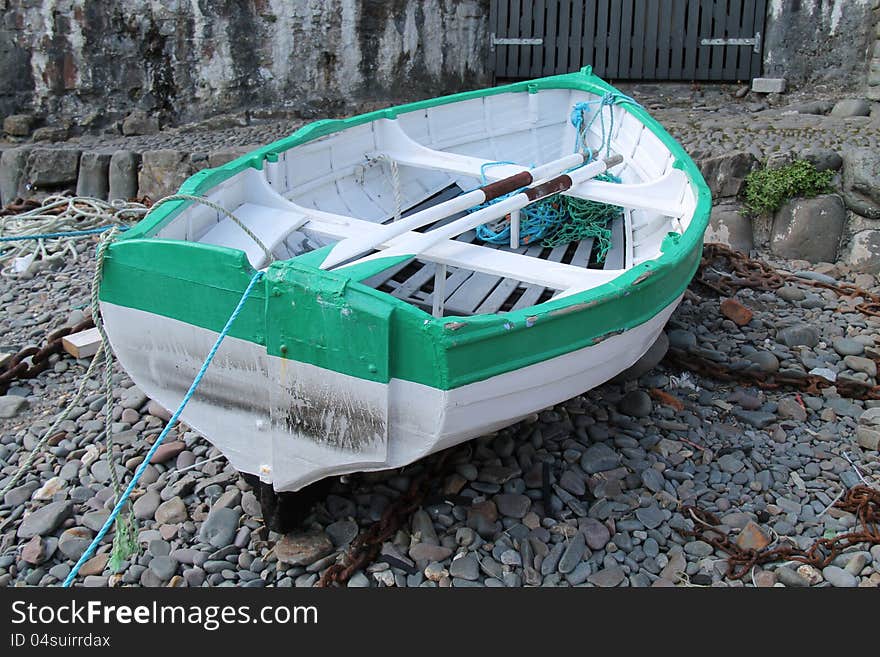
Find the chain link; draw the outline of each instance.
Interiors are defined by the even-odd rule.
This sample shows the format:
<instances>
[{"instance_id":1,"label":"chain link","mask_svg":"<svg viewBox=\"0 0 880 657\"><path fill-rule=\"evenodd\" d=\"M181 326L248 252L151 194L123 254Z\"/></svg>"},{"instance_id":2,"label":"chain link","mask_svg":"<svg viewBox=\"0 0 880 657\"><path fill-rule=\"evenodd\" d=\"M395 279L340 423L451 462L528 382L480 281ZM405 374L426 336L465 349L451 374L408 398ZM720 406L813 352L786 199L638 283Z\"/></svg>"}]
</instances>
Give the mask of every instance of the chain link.
<instances>
[{"instance_id":1,"label":"chain link","mask_svg":"<svg viewBox=\"0 0 880 657\"><path fill-rule=\"evenodd\" d=\"M703 256L694 281L724 296L733 296L739 289L746 288L768 291L779 289L788 281L836 291L840 296L853 300L861 297L861 302L854 304L853 309L870 316L880 316L880 297L855 285L847 283L831 283L802 278L776 270L768 264L716 243L705 244ZM866 400L880 400L880 385L874 385L854 379L831 381L821 376L812 374L767 373L751 369L734 369L724 364L672 346L664 359L667 364L724 382L733 382L750 384L762 389L771 390L791 388L814 395L820 394L822 389L834 386L841 396L853 399ZM727 268L731 273L722 272L719 268Z\"/></svg>"},{"instance_id":2,"label":"chain link","mask_svg":"<svg viewBox=\"0 0 880 657\"><path fill-rule=\"evenodd\" d=\"M696 506L682 506L682 513L694 521L695 530L684 528L676 530L684 536L696 538L709 544L728 555L727 577L731 579L742 579L754 566L782 560L795 560L821 569L830 565L836 556L849 547L864 543L876 545L880 544L880 492L865 485L859 485L849 489L842 498L835 503L836 507L856 516L859 529L829 538L818 538L808 549L800 549L789 543L758 549L743 549L717 528L723 523L713 514Z\"/></svg>"},{"instance_id":3,"label":"chain link","mask_svg":"<svg viewBox=\"0 0 880 657\"><path fill-rule=\"evenodd\" d=\"M0 394L5 394L14 381L34 378L47 369L50 364L50 357L54 354L60 354L64 353L62 337L95 327L92 318L87 318L75 326L56 329L48 334L46 344L42 347L31 346L23 348L8 361L0 375Z\"/></svg>"},{"instance_id":4,"label":"chain link","mask_svg":"<svg viewBox=\"0 0 880 657\"><path fill-rule=\"evenodd\" d=\"M739 289L748 288L766 291L772 291L780 288L787 283L795 283L834 291L840 296L851 301L862 299L853 305L854 310L870 316L880 317L880 296L851 283L841 282L834 283L804 278L776 270L769 264L761 260L751 258L745 254L718 243L709 243L704 246L702 259L694 280L723 296L733 296ZM718 269L725 266L731 271L729 275L722 274Z\"/></svg>"},{"instance_id":5,"label":"chain link","mask_svg":"<svg viewBox=\"0 0 880 657\"><path fill-rule=\"evenodd\" d=\"M318 587L327 587L333 584L343 585L356 572L373 562L379 554L384 542L393 538L397 531L421 505L427 494L443 473L450 450L446 450L438 455L432 466L417 477L413 479L407 491L401 495L385 508L379 520L363 531L354 540L342 563L333 564L325 570L318 583Z\"/></svg>"}]
</instances>

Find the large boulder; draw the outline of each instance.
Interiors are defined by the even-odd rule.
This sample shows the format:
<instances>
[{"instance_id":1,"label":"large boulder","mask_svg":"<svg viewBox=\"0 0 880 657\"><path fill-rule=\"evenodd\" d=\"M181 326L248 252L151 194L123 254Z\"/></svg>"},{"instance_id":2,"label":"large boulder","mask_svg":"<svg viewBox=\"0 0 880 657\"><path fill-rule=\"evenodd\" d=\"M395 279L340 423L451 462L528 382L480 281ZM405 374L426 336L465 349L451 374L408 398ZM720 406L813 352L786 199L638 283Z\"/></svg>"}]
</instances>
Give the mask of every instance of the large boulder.
<instances>
[{"instance_id":1,"label":"large boulder","mask_svg":"<svg viewBox=\"0 0 880 657\"><path fill-rule=\"evenodd\" d=\"M825 262L834 262L837 258L838 247L846 219L846 210L843 202L837 194L830 194L807 199L793 199L782 206L775 214L772 227L770 246L773 253L785 258L806 260L812 263Z\"/></svg>"},{"instance_id":2,"label":"large boulder","mask_svg":"<svg viewBox=\"0 0 880 657\"><path fill-rule=\"evenodd\" d=\"M135 198L138 194L138 174L141 158L138 153L124 150L120 150L113 153L109 162L108 178L109 190L108 197L110 201L118 199L127 200Z\"/></svg>"},{"instance_id":3,"label":"large boulder","mask_svg":"<svg viewBox=\"0 0 880 657\"><path fill-rule=\"evenodd\" d=\"M51 189L75 184L77 179L81 151L72 149L34 148L30 150L27 162L26 179L34 187L38 189Z\"/></svg>"},{"instance_id":4,"label":"large boulder","mask_svg":"<svg viewBox=\"0 0 880 657\"><path fill-rule=\"evenodd\" d=\"M8 135L18 137L26 137L30 132L35 119L32 115L24 114L18 114L5 117L3 121L3 131Z\"/></svg>"},{"instance_id":5,"label":"large boulder","mask_svg":"<svg viewBox=\"0 0 880 657\"><path fill-rule=\"evenodd\" d=\"M159 123L157 118L151 116L146 112L142 110L136 110L132 112L123 120L121 128L123 134L127 136L144 135L151 135L159 132Z\"/></svg>"},{"instance_id":6,"label":"large boulder","mask_svg":"<svg viewBox=\"0 0 880 657\"><path fill-rule=\"evenodd\" d=\"M874 229L868 229L855 233L851 239L846 253L843 259L853 270L875 274L880 274L880 230Z\"/></svg>"},{"instance_id":7,"label":"large boulder","mask_svg":"<svg viewBox=\"0 0 880 657\"><path fill-rule=\"evenodd\" d=\"M849 99L843 99L835 103L830 113L831 116L841 118L865 116L870 116L871 105L869 101L859 98L851 98Z\"/></svg>"},{"instance_id":8,"label":"large boulder","mask_svg":"<svg viewBox=\"0 0 880 657\"><path fill-rule=\"evenodd\" d=\"M880 219L880 152L870 148L850 149L844 156L843 181L843 197L847 207L858 214L871 219Z\"/></svg>"},{"instance_id":9,"label":"large boulder","mask_svg":"<svg viewBox=\"0 0 880 657\"><path fill-rule=\"evenodd\" d=\"M154 201L176 192L184 180L190 176L193 171L191 162L188 154L180 151L167 149L144 152L142 156L142 165L138 179L139 183L138 196L147 196Z\"/></svg>"},{"instance_id":10,"label":"large boulder","mask_svg":"<svg viewBox=\"0 0 880 657\"><path fill-rule=\"evenodd\" d=\"M752 153L745 151L735 151L722 155L704 159L699 162L700 170L715 198L737 196L742 190L746 176L755 168L757 161Z\"/></svg>"},{"instance_id":11,"label":"large boulder","mask_svg":"<svg viewBox=\"0 0 880 657\"><path fill-rule=\"evenodd\" d=\"M817 147L811 147L801 152L801 158L811 163L818 172L829 170L838 171L843 167L843 160L839 153L832 149Z\"/></svg>"},{"instance_id":12,"label":"large boulder","mask_svg":"<svg viewBox=\"0 0 880 657\"><path fill-rule=\"evenodd\" d=\"M32 138L34 142L65 142L69 137L69 128L64 126L45 126L36 129L33 133Z\"/></svg>"},{"instance_id":13,"label":"large boulder","mask_svg":"<svg viewBox=\"0 0 880 657\"><path fill-rule=\"evenodd\" d=\"M20 189L24 179L29 150L28 148L13 148L4 150L0 156L0 203L6 205L20 195Z\"/></svg>"},{"instance_id":14,"label":"large boulder","mask_svg":"<svg viewBox=\"0 0 880 657\"><path fill-rule=\"evenodd\" d=\"M720 205L712 208L709 225L705 234L704 241L708 243L713 242L719 242L735 250L747 253L753 249L754 241L752 223L751 219L742 215L737 206L731 205Z\"/></svg>"},{"instance_id":15,"label":"large boulder","mask_svg":"<svg viewBox=\"0 0 880 657\"><path fill-rule=\"evenodd\" d=\"M81 156L76 190L76 195L94 197L106 200L108 196L109 186L109 166L111 157L109 153L86 152Z\"/></svg>"}]
</instances>

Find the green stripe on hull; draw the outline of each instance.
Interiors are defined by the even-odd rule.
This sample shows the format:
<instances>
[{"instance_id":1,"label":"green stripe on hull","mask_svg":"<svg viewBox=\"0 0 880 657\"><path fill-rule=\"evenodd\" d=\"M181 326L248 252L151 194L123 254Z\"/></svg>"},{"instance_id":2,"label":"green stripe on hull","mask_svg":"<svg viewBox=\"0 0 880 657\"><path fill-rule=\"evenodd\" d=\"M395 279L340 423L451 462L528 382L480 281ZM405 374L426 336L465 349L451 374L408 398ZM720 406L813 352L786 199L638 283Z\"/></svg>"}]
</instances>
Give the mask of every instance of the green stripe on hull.
<instances>
[{"instance_id":1,"label":"green stripe on hull","mask_svg":"<svg viewBox=\"0 0 880 657\"><path fill-rule=\"evenodd\" d=\"M635 267L610 283L535 307L509 313L461 318L434 318L403 301L357 283L391 264L382 258L339 272L321 272L316 267L324 257L315 252L269 266L263 289L257 289L234 326L233 336L265 346L271 355L287 357L373 381L386 382L392 377L441 389L454 388L570 352L647 321L683 293L697 266L711 206L709 191L697 168L677 143L640 107L626 108L658 136L676 157L675 166L686 172L697 195L697 206L686 233L667 235L659 258ZM187 203L171 203L162 206L109 248L100 295L105 301L162 315L219 332L254 271L241 251L195 243L146 239L173 218ZM202 171L186 181L180 191L198 195L248 167L260 169L265 159L273 159L282 151L345 128L410 111L500 93L537 89L566 88L601 94L613 88L587 72L444 97L342 120L320 121L218 169Z\"/></svg>"}]
</instances>

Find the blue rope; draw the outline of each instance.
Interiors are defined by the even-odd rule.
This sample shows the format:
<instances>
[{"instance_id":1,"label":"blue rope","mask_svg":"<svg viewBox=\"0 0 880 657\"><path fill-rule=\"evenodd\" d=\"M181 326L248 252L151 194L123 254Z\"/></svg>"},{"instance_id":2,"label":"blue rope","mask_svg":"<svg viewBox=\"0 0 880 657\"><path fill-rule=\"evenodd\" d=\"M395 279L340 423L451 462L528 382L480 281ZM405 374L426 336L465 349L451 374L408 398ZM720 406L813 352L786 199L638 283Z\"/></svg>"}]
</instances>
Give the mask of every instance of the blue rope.
<instances>
[{"instance_id":1,"label":"blue rope","mask_svg":"<svg viewBox=\"0 0 880 657\"><path fill-rule=\"evenodd\" d=\"M115 227L121 231L127 230L128 226L120 226L108 225L105 226L82 230L41 234L16 236L0 237L0 242L9 242L30 240L49 239L85 236L99 234L107 231Z\"/></svg>"},{"instance_id":2,"label":"blue rope","mask_svg":"<svg viewBox=\"0 0 880 657\"><path fill-rule=\"evenodd\" d=\"M604 148L606 158L611 155L611 137L614 131L614 111L608 112L610 118L606 126L605 108L624 103L640 106L633 98L617 92L607 92L600 98L575 104L572 108L569 118L576 131L575 152L584 152L586 156L582 165L592 161ZM520 245L533 244L542 239L553 241L562 226L571 220L572 210L583 218L590 214L597 214L600 204L579 201L554 195L529 205L520 211ZM510 221L503 218L489 224L482 224L476 228L477 237L484 242L495 244L510 244ZM600 124L601 141L596 151L587 143L585 137L598 118ZM486 185L485 168L511 162L489 162L481 166L481 181ZM473 208L469 212L478 210L520 191L516 190L510 194ZM598 178L606 181L621 182L616 177L608 174ZM587 121L586 114L595 106L599 106ZM600 211L596 219L605 222Z\"/></svg>"},{"instance_id":3,"label":"blue rope","mask_svg":"<svg viewBox=\"0 0 880 657\"><path fill-rule=\"evenodd\" d=\"M601 142L598 151L605 149L606 157L610 156L611 144L611 137L614 127L614 112L609 110L610 121L606 132L605 114L604 109L617 104L628 103L639 107L639 103L632 98L618 92L608 92L599 99L578 103L573 106L570 116L570 121L576 129L576 135L575 152L585 151L588 155L587 161L593 160L595 153L583 138L598 118L600 122L601 134ZM599 105L598 109L584 126L585 113L595 105Z\"/></svg>"},{"instance_id":4,"label":"blue rope","mask_svg":"<svg viewBox=\"0 0 880 657\"><path fill-rule=\"evenodd\" d=\"M258 271L253 276L238 303L208 354L204 362L179 406L172 416L159 436L153 444L136 471L131 481L119 499L110 515L88 548L79 559L63 583L63 587L70 587L80 569L92 556L103 538L113 525L117 517L149 464L152 457L178 419L187 404L193 396L222 342L229 332L233 323L242 310L245 303L257 282L262 278L264 272Z\"/></svg>"},{"instance_id":5,"label":"blue rope","mask_svg":"<svg viewBox=\"0 0 880 657\"><path fill-rule=\"evenodd\" d=\"M487 162L481 165L480 170L481 180L481 184L485 186L488 182L488 180L485 173L486 169L497 166L506 165L517 165L517 163L510 161L495 161L491 162Z\"/></svg>"}]
</instances>

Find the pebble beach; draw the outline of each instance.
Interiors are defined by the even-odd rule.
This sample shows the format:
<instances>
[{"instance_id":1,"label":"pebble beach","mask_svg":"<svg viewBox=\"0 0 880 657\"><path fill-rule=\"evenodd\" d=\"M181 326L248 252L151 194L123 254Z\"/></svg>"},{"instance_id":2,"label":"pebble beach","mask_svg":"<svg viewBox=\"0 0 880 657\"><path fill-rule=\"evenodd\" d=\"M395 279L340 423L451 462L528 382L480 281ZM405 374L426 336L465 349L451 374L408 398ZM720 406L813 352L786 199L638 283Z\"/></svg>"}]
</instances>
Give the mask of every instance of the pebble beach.
<instances>
[{"instance_id":1,"label":"pebble beach","mask_svg":"<svg viewBox=\"0 0 880 657\"><path fill-rule=\"evenodd\" d=\"M819 373L831 382L850 380L876 386L880 347L880 318L856 311L853 300L811 285L811 281L846 282L880 295L878 276L857 265L855 251L834 262L812 262L771 251L772 235L755 229L751 251L792 278L777 290L741 289L732 297L746 315L733 316L718 295L695 281L655 346L632 370L597 388L504 429L451 449L443 472L421 506L382 547L378 559L349 578L348 587L662 587L880 587L880 545L849 548L822 569L784 559L731 574L725 552L693 533L700 525L685 508L696 505L721 520L716 529L741 547L758 549L787 544L806 550L816 541L858 528L856 516L833 506L846 490L860 484L880 487L880 401L842 397L832 384L812 394L783 387L771 390L695 374L663 358L667 352L709 360L727 368L800 376ZM373 523L437 457L398 470L338 478L296 531L283 536L267 529L256 493L203 436L179 424L154 456L132 497L140 551L114 573L109 570L110 536L80 571L81 586L312 587L326 569L340 560L359 532ZM171 414L146 397L119 368L113 375L111 455L101 440L106 402L99 376L90 381L83 401L60 427L63 433L0 503L0 586L55 586L65 579L112 509L111 467L127 482ZM834 113L837 97L751 98L722 86L684 93L660 85L626 88L700 161L743 151L758 161L807 156L842 159L858 149L876 149L880 140L880 113L877 102L849 117ZM88 312L96 239L77 241L76 253L24 274L0 278L0 353L42 344L50 330L80 323ZM49 369L33 379L15 381L0 401L0 488L75 393L90 361L54 354ZM80 137L77 148L178 148L207 163L221 151L269 142L297 128L297 121L278 121L244 126L169 131L142 137ZM847 207L846 232L866 232L871 220ZM737 196L721 193L716 206L728 214L738 209Z\"/></svg>"}]
</instances>

